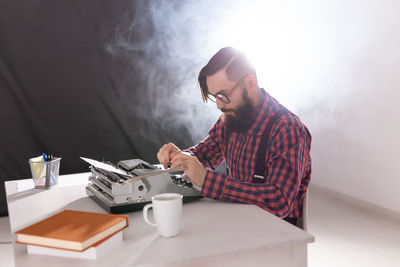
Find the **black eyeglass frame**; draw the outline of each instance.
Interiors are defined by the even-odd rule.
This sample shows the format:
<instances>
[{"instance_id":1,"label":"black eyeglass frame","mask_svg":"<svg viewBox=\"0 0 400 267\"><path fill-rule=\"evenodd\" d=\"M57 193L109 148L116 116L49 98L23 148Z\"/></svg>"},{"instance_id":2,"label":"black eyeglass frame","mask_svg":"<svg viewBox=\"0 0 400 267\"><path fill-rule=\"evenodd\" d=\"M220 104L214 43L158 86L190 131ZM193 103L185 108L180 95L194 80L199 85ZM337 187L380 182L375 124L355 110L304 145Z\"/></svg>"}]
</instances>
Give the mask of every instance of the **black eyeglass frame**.
<instances>
[{"instance_id":1,"label":"black eyeglass frame","mask_svg":"<svg viewBox=\"0 0 400 267\"><path fill-rule=\"evenodd\" d=\"M216 103L217 99L221 101L221 102L225 104L229 104L230 102L230 100L228 96L224 93L211 94L210 92L207 92L207 98L211 101L215 103ZM228 94L231 94L235 89L239 87L240 83L249 75L246 75L236 82L234 86L229 89L230 93Z\"/></svg>"}]
</instances>

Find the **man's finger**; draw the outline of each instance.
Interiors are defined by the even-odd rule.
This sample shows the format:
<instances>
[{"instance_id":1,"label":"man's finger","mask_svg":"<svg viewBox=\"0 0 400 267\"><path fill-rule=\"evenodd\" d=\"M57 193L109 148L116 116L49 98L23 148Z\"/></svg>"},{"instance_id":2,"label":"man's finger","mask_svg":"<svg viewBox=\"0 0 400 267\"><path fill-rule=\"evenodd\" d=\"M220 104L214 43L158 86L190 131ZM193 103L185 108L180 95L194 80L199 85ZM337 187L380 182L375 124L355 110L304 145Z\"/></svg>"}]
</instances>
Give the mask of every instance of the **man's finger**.
<instances>
[{"instance_id":1,"label":"man's finger","mask_svg":"<svg viewBox=\"0 0 400 267\"><path fill-rule=\"evenodd\" d=\"M167 160L163 159L161 161L160 159L160 163L164 166L165 170L167 167L166 167L168 164Z\"/></svg>"},{"instance_id":2,"label":"man's finger","mask_svg":"<svg viewBox=\"0 0 400 267\"><path fill-rule=\"evenodd\" d=\"M171 162L171 168L174 167L181 167L185 168L187 167L189 162L188 163L187 159L183 158L179 158L172 161Z\"/></svg>"},{"instance_id":3,"label":"man's finger","mask_svg":"<svg viewBox=\"0 0 400 267\"><path fill-rule=\"evenodd\" d=\"M182 165L180 161L178 160L171 162L171 166L169 167L173 168L178 167L182 167Z\"/></svg>"},{"instance_id":4,"label":"man's finger","mask_svg":"<svg viewBox=\"0 0 400 267\"><path fill-rule=\"evenodd\" d=\"M170 161L171 163L175 161L180 158L181 158L180 155L183 154L179 151L176 151L170 154Z\"/></svg>"},{"instance_id":5,"label":"man's finger","mask_svg":"<svg viewBox=\"0 0 400 267\"><path fill-rule=\"evenodd\" d=\"M171 158L169 152L170 151L165 151L163 159L163 162L164 168L168 168L168 166L171 162Z\"/></svg>"}]
</instances>

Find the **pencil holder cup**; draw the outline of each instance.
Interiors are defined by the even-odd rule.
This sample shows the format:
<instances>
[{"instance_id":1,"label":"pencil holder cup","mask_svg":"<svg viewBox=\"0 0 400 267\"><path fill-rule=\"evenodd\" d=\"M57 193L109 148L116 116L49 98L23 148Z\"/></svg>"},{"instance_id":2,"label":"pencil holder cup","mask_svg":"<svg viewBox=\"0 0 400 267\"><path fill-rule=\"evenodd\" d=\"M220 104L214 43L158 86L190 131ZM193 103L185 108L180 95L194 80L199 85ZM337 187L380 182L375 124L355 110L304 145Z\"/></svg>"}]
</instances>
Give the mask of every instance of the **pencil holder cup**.
<instances>
[{"instance_id":1,"label":"pencil holder cup","mask_svg":"<svg viewBox=\"0 0 400 267\"><path fill-rule=\"evenodd\" d=\"M49 188L54 185L58 183L59 170L60 166L60 162L61 158L56 157L49 161L45 162L41 161L37 161L33 158L29 159L29 163L30 167L35 188Z\"/></svg>"}]
</instances>

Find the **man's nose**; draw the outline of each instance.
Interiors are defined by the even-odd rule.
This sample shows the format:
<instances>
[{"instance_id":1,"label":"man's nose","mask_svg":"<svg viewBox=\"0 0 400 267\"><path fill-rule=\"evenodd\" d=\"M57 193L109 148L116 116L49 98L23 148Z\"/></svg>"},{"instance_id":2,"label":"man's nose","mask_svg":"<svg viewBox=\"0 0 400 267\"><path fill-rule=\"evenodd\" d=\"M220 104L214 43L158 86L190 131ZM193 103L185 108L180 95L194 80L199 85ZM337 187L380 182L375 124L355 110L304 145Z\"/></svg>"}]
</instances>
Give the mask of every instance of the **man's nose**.
<instances>
[{"instance_id":1,"label":"man's nose","mask_svg":"<svg viewBox=\"0 0 400 267\"><path fill-rule=\"evenodd\" d=\"M218 109L220 109L224 108L226 104L221 101L217 98L216 103Z\"/></svg>"}]
</instances>

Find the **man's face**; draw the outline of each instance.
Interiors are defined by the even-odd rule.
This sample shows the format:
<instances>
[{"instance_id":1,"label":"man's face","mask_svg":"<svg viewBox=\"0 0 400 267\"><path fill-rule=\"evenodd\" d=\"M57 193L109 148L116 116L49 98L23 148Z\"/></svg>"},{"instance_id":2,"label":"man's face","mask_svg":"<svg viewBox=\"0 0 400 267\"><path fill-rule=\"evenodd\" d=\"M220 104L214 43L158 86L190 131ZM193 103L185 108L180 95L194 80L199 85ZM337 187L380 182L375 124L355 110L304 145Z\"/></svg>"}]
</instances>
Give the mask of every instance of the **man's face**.
<instances>
[{"instance_id":1,"label":"man's face","mask_svg":"<svg viewBox=\"0 0 400 267\"><path fill-rule=\"evenodd\" d=\"M237 82L228 80L224 69L211 76L208 76L206 80L209 92L214 95L219 94L225 94L229 99L231 103L224 103L217 98L216 104L218 109L220 109L223 113L222 118L227 128L233 132L242 132L246 131L250 128L253 121L252 119L255 114L255 110L248 95L244 82L237 83Z\"/></svg>"}]
</instances>

